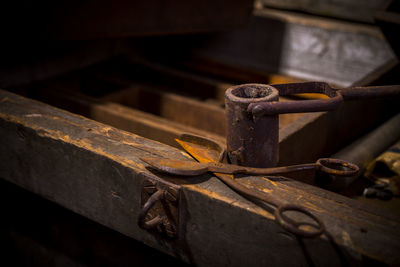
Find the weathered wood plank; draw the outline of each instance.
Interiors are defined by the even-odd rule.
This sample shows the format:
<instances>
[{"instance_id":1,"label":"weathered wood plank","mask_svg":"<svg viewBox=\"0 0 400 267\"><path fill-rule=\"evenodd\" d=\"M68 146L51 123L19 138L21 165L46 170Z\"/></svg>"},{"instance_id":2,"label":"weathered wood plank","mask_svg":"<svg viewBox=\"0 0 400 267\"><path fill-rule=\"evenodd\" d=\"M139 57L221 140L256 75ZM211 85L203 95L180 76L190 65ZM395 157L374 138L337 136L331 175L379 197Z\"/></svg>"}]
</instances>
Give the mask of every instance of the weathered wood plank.
<instances>
[{"instance_id":1,"label":"weathered wood plank","mask_svg":"<svg viewBox=\"0 0 400 267\"><path fill-rule=\"evenodd\" d=\"M220 106L202 101L199 101L192 98L183 96L176 94L159 91L156 86L152 86L144 84L132 84L130 87L107 95L100 99L103 101L116 103L156 115L169 120L213 133L218 135L225 136L226 132L225 119L225 114L224 109Z\"/></svg>"},{"instance_id":2,"label":"weathered wood plank","mask_svg":"<svg viewBox=\"0 0 400 267\"><path fill-rule=\"evenodd\" d=\"M181 124L149 113L134 109L115 103L102 101L76 92L64 91L59 87L53 87L47 88L43 87L40 89L35 90L34 94L36 98L56 106L81 115L88 117L97 121L105 123L150 139L158 141L172 146L179 147L175 140L183 133L190 133L202 136L206 136L221 143L226 141L220 136L206 131Z\"/></svg>"},{"instance_id":3,"label":"weathered wood plank","mask_svg":"<svg viewBox=\"0 0 400 267\"><path fill-rule=\"evenodd\" d=\"M181 92L200 99L209 100L215 100L221 104L224 104L224 94L227 88L234 85L233 84L219 79L210 77L208 74L196 73L183 70L170 65L154 62L150 60L138 59L136 57L128 56L127 59L118 60L112 64L105 64L91 67L85 70L88 76L128 87L135 83L146 82L154 86L158 86L159 89L172 92Z\"/></svg>"},{"instance_id":4,"label":"weathered wood plank","mask_svg":"<svg viewBox=\"0 0 400 267\"><path fill-rule=\"evenodd\" d=\"M275 10L261 9L263 10L255 10L255 14L247 26L233 31L217 35L187 39L183 37L169 40L168 50L160 49L155 49L155 45L149 44L147 48L158 52L153 58L164 58L165 62L173 62L181 59L200 58L206 61L217 62L218 64L253 70L266 73L276 73L305 80L315 80L328 82L343 87L349 86L361 80L368 74L381 68L387 68L388 64L394 62L396 58L389 45L377 27L361 24L340 21Z\"/></svg>"},{"instance_id":5,"label":"weathered wood plank","mask_svg":"<svg viewBox=\"0 0 400 267\"><path fill-rule=\"evenodd\" d=\"M159 266L163 264L178 266L187 266L185 263L149 247L133 239L75 213L22 188L0 179L0 205L2 212L2 219L0 223L0 246L2 250L2 259L4 263L9 263L15 266L77 266L81 267L88 266Z\"/></svg>"},{"instance_id":6,"label":"weathered wood plank","mask_svg":"<svg viewBox=\"0 0 400 267\"><path fill-rule=\"evenodd\" d=\"M124 62L125 66L123 73L115 73L112 68L103 67L86 70L88 76L99 81L104 81L118 85L127 88L113 93L106 94L101 99L106 101L115 102L158 115L177 122L215 133L224 137L226 132L224 109L220 109L224 105L225 91L234 84L228 83L202 75L198 73L191 73L169 66L145 60L140 62L140 69L146 77L146 82L142 81L138 81L137 73L131 70L136 66L132 61ZM259 74L258 79L252 74L248 74L248 79L244 82L267 82L271 83L294 82L298 80L278 75L267 76ZM279 117L279 127L282 128L299 118L302 114L281 114ZM225 66L218 68L208 70L213 73L218 73L217 69L224 70L226 77L232 80L240 73L237 69L233 70L225 70ZM138 97L147 99L149 97L154 97L158 100L153 101L151 106L145 106L138 101ZM52 86L68 89L76 88L77 84L72 84L65 86L67 79L57 83ZM198 114L194 120L191 116L192 112ZM288 98L280 97L281 101L288 101ZM159 106L151 110L153 105ZM91 91L96 91L96 88L92 88ZM169 112L163 113L164 109ZM251 77L257 80L251 80L250 77ZM199 66L204 66L201 62ZM186 112L188 112L189 117L187 117ZM156 84L153 80L157 80ZM171 112L175 114L167 114ZM182 62L183 65L187 64Z\"/></svg>"},{"instance_id":7,"label":"weathered wood plank","mask_svg":"<svg viewBox=\"0 0 400 267\"><path fill-rule=\"evenodd\" d=\"M295 264L335 265L374 260L394 265L400 263L398 252L400 248L399 220L376 211L371 213L368 208L344 197L299 183L278 178L273 180L257 177L244 177L239 180L252 188L268 192L283 200L305 206L325 222L329 236L310 240L298 240L284 232L274 221L271 213L256 206L234 193L215 178L206 175L185 180L163 176L168 180L182 185L184 199L183 216L184 230L178 242L171 242L157 238L137 226L137 218L140 207L141 172L154 176L138 158L143 156L152 155L182 159L189 159L183 153L173 148L90 120L1 90L0 95L0 136L2 143L0 154L0 177L34 192L82 215L158 249L200 266L243 265L249 266Z\"/></svg>"},{"instance_id":8,"label":"weathered wood plank","mask_svg":"<svg viewBox=\"0 0 400 267\"><path fill-rule=\"evenodd\" d=\"M257 6L262 7L263 5L269 7L293 10L306 12L318 15L327 16L343 19L372 23L374 22L374 18L377 12L384 10L391 1L389 0L367 0L363 1L353 0L342 1L320 0L309 1L307 0L258 0Z\"/></svg>"},{"instance_id":9,"label":"weathered wood plank","mask_svg":"<svg viewBox=\"0 0 400 267\"><path fill-rule=\"evenodd\" d=\"M224 137L226 136L225 110L221 106L172 93L168 93L157 90L158 87L144 84L132 84L129 88L120 90L114 93L108 94L101 98L102 101L116 103L142 111L150 113L175 122L209 132ZM279 129L283 128L301 116L301 114L283 114L279 116Z\"/></svg>"}]
</instances>

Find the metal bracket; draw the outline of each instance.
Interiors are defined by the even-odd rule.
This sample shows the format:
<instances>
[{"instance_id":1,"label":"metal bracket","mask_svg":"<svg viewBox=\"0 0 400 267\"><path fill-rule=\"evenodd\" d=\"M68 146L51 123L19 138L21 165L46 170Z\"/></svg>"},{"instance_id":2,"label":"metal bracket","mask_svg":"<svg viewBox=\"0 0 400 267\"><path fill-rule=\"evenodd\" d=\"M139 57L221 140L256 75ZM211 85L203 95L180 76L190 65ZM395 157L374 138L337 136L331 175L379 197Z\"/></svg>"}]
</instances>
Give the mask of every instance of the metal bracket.
<instances>
[{"instance_id":1,"label":"metal bracket","mask_svg":"<svg viewBox=\"0 0 400 267\"><path fill-rule=\"evenodd\" d=\"M142 209L139 215L138 223L140 227L156 234L163 236L164 238L175 239L179 237L179 217L180 191L181 187L179 185L173 184L154 176L142 173L143 181L141 195L141 205Z\"/></svg>"}]
</instances>

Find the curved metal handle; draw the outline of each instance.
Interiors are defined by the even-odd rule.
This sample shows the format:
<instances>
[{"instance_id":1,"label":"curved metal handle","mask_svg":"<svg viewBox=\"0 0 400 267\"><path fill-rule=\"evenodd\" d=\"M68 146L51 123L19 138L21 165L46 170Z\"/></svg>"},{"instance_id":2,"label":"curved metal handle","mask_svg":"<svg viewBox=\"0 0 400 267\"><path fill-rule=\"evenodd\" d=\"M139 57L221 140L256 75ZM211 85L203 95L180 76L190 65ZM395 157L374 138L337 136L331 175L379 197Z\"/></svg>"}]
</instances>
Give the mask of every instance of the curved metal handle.
<instances>
[{"instance_id":1,"label":"curved metal handle","mask_svg":"<svg viewBox=\"0 0 400 267\"><path fill-rule=\"evenodd\" d=\"M156 202L164 198L165 194L164 190L158 189L158 191L153 194L147 201L144 205L139 215L138 222L138 223L141 228L148 229L152 229L156 227L161 223L163 222L163 217L159 215L152 219L147 221L145 219L147 215L150 210L154 205Z\"/></svg>"},{"instance_id":2,"label":"curved metal handle","mask_svg":"<svg viewBox=\"0 0 400 267\"><path fill-rule=\"evenodd\" d=\"M316 165L316 169L330 175L346 177L353 176L357 174L359 170L358 166L352 163L343 160L331 158L322 158L317 160Z\"/></svg>"},{"instance_id":3,"label":"curved metal handle","mask_svg":"<svg viewBox=\"0 0 400 267\"><path fill-rule=\"evenodd\" d=\"M279 90L279 96L284 96L303 93L318 93L327 95L330 99L312 100L306 100L282 102L276 101L256 103L252 103L248 105L247 111L251 113L255 116L274 115L278 114L291 113L316 112L333 110L339 107L339 105L344 101L339 89L337 90L331 87L327 83L321 82L305 82L303 83L298 83L278 84L270 85Z\"/></svg>"},{"instance_id":4,"label":"curved metal handle","mask_svg":"<svg viewBox=\"0 0 400 267\"><path fill-rule=\"evenodd\" d=\"M329 86L329 84L322 82L306 82L302 83L274 84L272 86L278 90L280 96L285 96L293 94L306 93L321 93L329 96L329 99L315 100L306 100L283 102L276 101L256 103L249 104L247 111L251 113L255 116L271 115L291 113L316 112L334 110L345 100L371 98L392 96L396 96L400 95L400 85L375 86L369 87L354 87L342 89L336 89Z\"/></svg>"},{"instance_id":5,"label":"curved metal handle","mask_svg":"<svg viewBox=\"0 0 400 267\"><path fill-rule=\"evenodd\" d=\"M287 204L279 206L276 210L274 214L277 221L284 229L296 235L307 238L317 237L325 232L325 227L322 221L308 210L300 206L291 204ZM310 218L317 223L317 228L313 231L308 231L300 229L300 226L307 225L311 226L316 227L316 225L308 223L302 222L304 223L298 223L282 214L286 211L296 211L301 213L305 215Z\"/></svg>"},{"instance_id":6,"label":"curved metal handle","mask_svg":"<svg viewBox=\"0 0 400 267\"><path fill-rule=\"evenodd\" d=\"M314 100L303 100L283 102L273 101L274 102L253 103L248 106L248 111L252 113L255 116L273 115L277 114L296 113L315 112L328 111L333 110L338 108L343 101L343 97L339 94L336 96L328 99Z\"/></svg>"}]
</instances>

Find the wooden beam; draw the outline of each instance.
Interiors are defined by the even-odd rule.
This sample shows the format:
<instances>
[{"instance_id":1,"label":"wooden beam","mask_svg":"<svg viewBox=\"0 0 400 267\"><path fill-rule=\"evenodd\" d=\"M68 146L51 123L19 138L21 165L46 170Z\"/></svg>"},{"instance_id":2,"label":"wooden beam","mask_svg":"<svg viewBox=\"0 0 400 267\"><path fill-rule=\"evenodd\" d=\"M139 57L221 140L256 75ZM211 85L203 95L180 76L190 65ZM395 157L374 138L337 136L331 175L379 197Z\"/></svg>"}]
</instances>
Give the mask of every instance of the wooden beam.
<instances>
[{"instance_id":1,"label":"wooden beam","mask_svg":"<svg viewBox=\"0 0 400 267\"><path fill-rule=\"evenodd\" d=\"M197 100L193 98L171 93L161 91L157 86L146 84L131 84L129 88L123 89L107 95L100 99L103 101L117 103L129 107L156 115L174 122L210 132L224 137L226 133L225 116L224 108L218 105Z\"/></svg>"},{"instance_id":2,"label":"wooden beam","mask_svg":"<svg viewBox=\"0 0 400 267\"><path fill-rule=\"evenodd\" d=\"M107 101L118 103L155 114L177 122L214 133L225 137L226 130L224 109L220 108L224 105L225 97L225 90L234 85L196 73L191 73L169 66L144 60L140 62L140 69L146 73L146 78L149 82L137 82L135 79L135 71L130 71L135 65L130 61L124 63L129 65L124 68L124 75L113 72L113 68L102 67L86 70L89 77L116 84L127 88L106 95L101 99ZM279 116L279 128L283 128L299 118L303 114L283 114ZM271 83L288 82L300 81L277 75L267 81ZM229 78L238 77L238 73L231 70L225 70L226 66L218 68L215 68L225 72ZM155 98L151 105L145 106L149 102L151 97ZM255 82L266 82L264 75L264 79L255 80ZM281 96L280 101L290 101L286 98ZM61 86L65 89L65 85L59 83L55 86ZM217 73L212 67L209 71ZM157 79L158 83L150 82ZM77 86L73 85L68 88L70 89ZM153 105L158 106L152 110ZM199 66L203 66L200 62Z\"/></svg>"},{"instance_id":3,"label":"wooden beam","mask_svg":"<svg viewBox=\"0 0 400 267\"><path fill-rule=\"evenodd\" d=\"M274 220L271 212L254 205L232 191L214 177L207 175L185 179L164 176L151 172L139 158L152 155L180 159L191 159L185 153L166 145L146 139L82 117L0 90L0 138L2 145L0 152L0 177L36 193L88 218L183 260L200 266L241 265L249 266L295 264L334 265L376 261L392 265L400 265L400 248L399 219L383 212L338 195L304 184L280 178L272 180L260 177L244 177L239 180L250 187L267 192L286 202L304 206L324 221L329 235L307 240L297 239L284 231ZM157 238L137 225L143 175L177 184L182 190L180 237L175 241Z\"/></svg>"},{"instance_id":4,"label":"wooden beam","mask_svg":"<svg viewBox=\"0 0 400 267\"><path fill-rule=\"evenodd\" d=\"M127 107L118 103L108 102L84 95L77 92L63 91L59 86L57 91L54 87L46 88L44 87L35 91L35 98L44 100L48 103L67 110L90 118L97 121L111 125L120 129L134 133L138 135L176 147L180 147L174 140L184 133L190 133L210 138L221 143L225 143L224 137L199 129L176 122L145 112Z\"/></svg>"},{"instance_id":5,"label":"wooden beam","mask_svg":"<svg viewBox=\"0 0 400 267\"><path fill-rule=\"evenodd\" d=\"M333 2L329 0L316 0L312 2L305 0L289 0L285 1L273 0L257 0L258 4L257 5L260 9L263 6L275 8L305 12L321 16L325 16L362 22L374 23L375 16L378 11L383 11L391 1L389 0L369 0L360 2L356 0Z\"/></svg>"},{"instance_id":6,"label":"wooden beam","mask_svg":"<svg viewBox=\"0 0 400 267\"><path fill-rule=\"evenodd\" d=\"M225 137L226 135L225 111L223 107L215 104L197 100L193 98L171 93L167 93L159 90L157 86L145 84L132 84L129 88L123 89L107 95L101 98L102 101L119 104L156 115L171 121L192 127ZM280 114L279 128L283 128L299 118L302 114Z\"/></svg>"},{"instance_id":7,"label":"wooden beam","mask_svg":"<svg viewBox=\"0 0 400 267\"><path fill-rule=\"evenodd\" d=\"M170 266L187 266L185 263L147 246L133 239L75 213L20 187L0 179L0 207L2 211L2 219L0 223L0 245L2 249L2 260L15 266L68 266L75 267L104 265L109 266L159 266L163 264Z\"/></svg>"},{"instance_id":8,"label":"wooden beam","mask_svg":"<svg viewBox=\"0 0 400 267\"><path fill-rule=\"evenodd\" d=\"M199 37L190 39L183 37L165 40L169 44L160 49L157 42L150 43L144 48L155 53L148 52L152 59L165 62L188 62L193 59L199 59L230 68L247 69L257 73L274 73L303 80L313 80L324 81L342 87L347 87L361 80L371 73L392 64L396 59L395 55L379 29L374 26L341 21L280 10L266 9L256 10L247 27L216 35Z\"/></svg>"},{"instance_id":9,"label":"wooden beam","mask_svg":"<svg viewBox=\"0 0 400 267\"><path fill-rule=\"evenodd\" d=\"M167 64L163 64L143 59L139 59L128 55L128 58L117 61L117 62L94 66L85 70L89 77L95 78L128 87L135 83L146 82L155 86L162 90L176 92L181 92L203 100L213 100L223 104L226 89L234 85L233 84L216 78L213 78L206 74L201 74L201 72L192 72L183 70Z\"/></svg>"}]
</instances>

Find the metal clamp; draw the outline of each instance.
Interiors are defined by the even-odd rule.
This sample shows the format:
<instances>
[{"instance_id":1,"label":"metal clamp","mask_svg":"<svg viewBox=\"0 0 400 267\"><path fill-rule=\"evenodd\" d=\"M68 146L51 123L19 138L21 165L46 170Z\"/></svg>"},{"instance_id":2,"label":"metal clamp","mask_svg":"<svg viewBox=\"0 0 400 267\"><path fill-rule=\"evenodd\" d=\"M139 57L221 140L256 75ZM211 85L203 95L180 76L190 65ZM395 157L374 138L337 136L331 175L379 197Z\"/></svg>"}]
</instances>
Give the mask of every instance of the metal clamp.
<instances>
[{"instance_id":1,"label":"metal clamp","mask_svg":"<svg viewBox=\"0 0 400 267\"><path fill-rule=\"evenodd\" d=\"M334 110L343 102L343 97L340 92L341 91L331 88L327 83L321 82L307 82L303 83L294 83L271 85L278 90L280 96L284 96L303 93L320 93L329 96L329 99L315 100L305 100L285 102L274 101L270 102L255 103L251 103L248 107L247 111L251 113L255 116L271 115L287 113L293 113L314 112Z\"/></svg>"},{"instance_id":2,"label":"metal clamp","mask_svg":"<svg viewBox=\"0 0 400 267\"><path fill-rule=\"evenodd\" d=\"M276 166L279 158L279 114L292 113L319 112L333 110L337 109L343 101L347 100L394 96L400 96L400 85L364 87L354 87L342 89L332 88L329 84L322 82L306 82L302 83L274 84L273 85L255 84L244 84L231 87L226 91L225 95L227 126L227 155L232 164L244 166L263 168ZM285 96L303 93L314 93L325 94L329 99L309 100L300 100L284 102L279 102L279 96Z\"/></svg>"},{"instance_id":3,"label":"metal clamp","mask_svg":"<svg viewBox=\"0 0 400 267\"><path fill-rule=\"evenodd\" d=\"M344 100L371 98L400 95L400 85L361 87L354 87L342 89L337 89L333 88L328 84L324 82L305 82L303 83L275 84L271 86L279 91L279 96L284 96L303 93L318 93L327 95L330 99L312 100L307 100L284 102L275 101L258 103L252 103L248 105L247 111L251 113L255 116L274 115L278 114L328 111L337 109Z\"/></svg>"},{"instance_id":4,"label":"metal clamp","mask_svg":"<svg viewBox=\"0 0 400 267\"><path fill-rule=\"evenodd\" d=\"M141 200L142 204L141 203L142 208L139 214L138 223L140 227L149 231L164 236L162 237L173 239L178 237L179 221L180 186L179 186L149 175L143 174L144 180L142 186Z\"/></svg>"}]
</instances>

